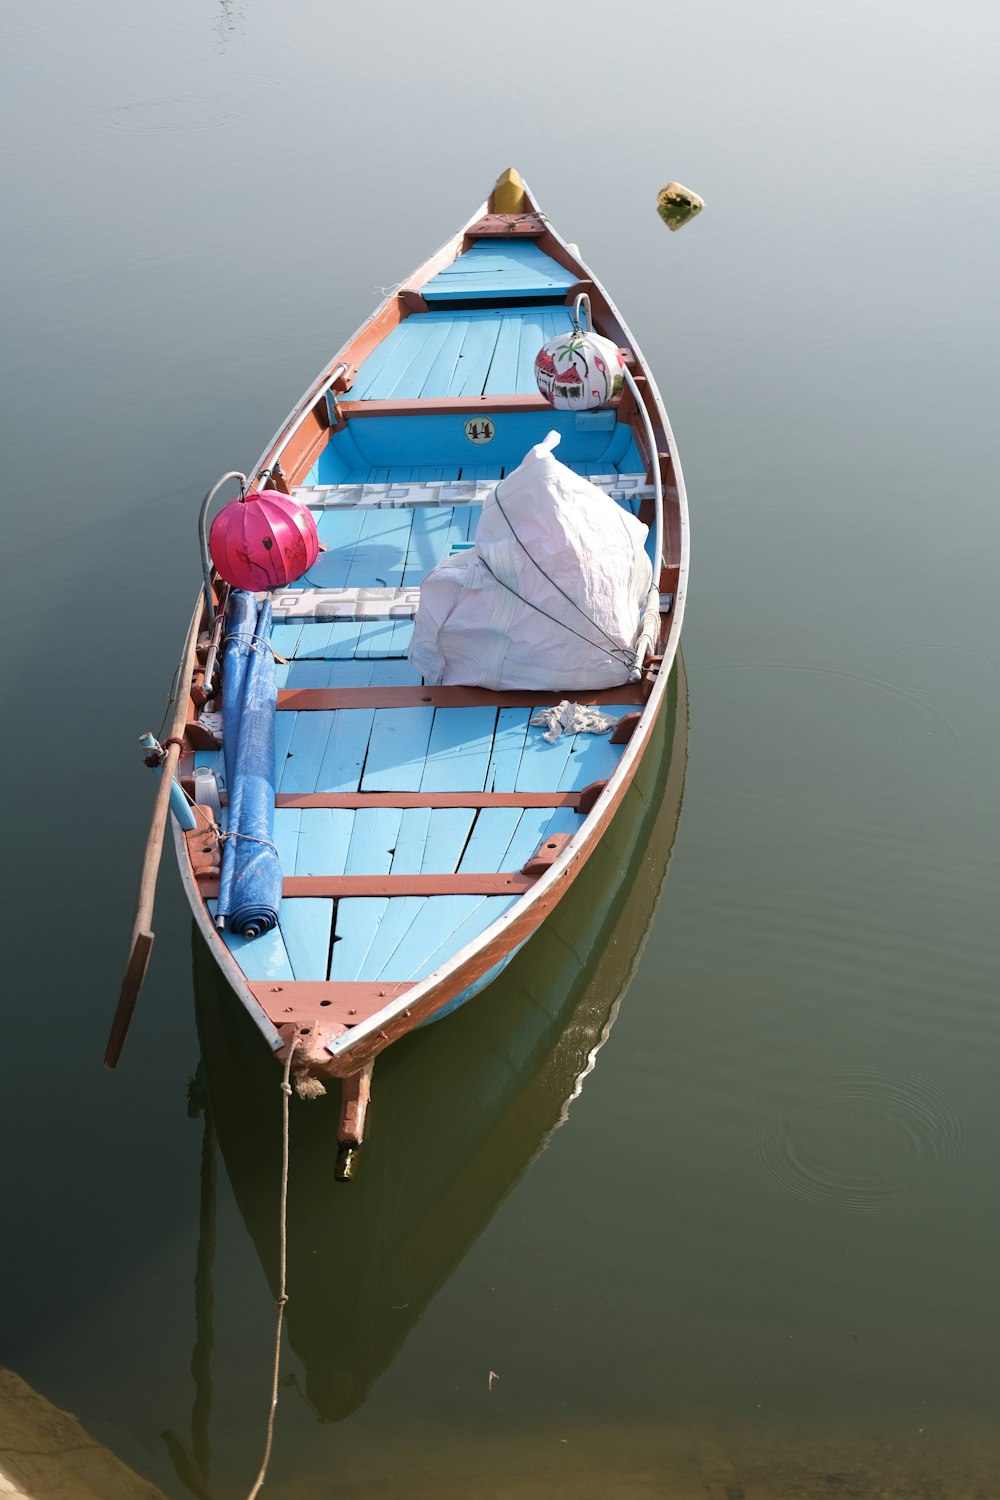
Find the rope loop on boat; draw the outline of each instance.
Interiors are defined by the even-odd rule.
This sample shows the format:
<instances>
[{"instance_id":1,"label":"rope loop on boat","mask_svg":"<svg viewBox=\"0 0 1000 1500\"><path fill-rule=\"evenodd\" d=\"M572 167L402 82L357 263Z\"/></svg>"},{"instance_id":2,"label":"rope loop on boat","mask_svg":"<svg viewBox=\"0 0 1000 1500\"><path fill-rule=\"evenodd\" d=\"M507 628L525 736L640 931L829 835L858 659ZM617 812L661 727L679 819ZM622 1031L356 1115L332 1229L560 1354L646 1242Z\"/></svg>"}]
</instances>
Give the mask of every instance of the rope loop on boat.
<instances>
[{"instance_id":1,"label":"rope loop on boat","mask_svg":"<svg viewBox=\"0 0 1000 1500\"><path fill-rule=\"evenodd\" d=\"M289 1108L292 1091L291 1074L293 1057L300 1041L295 1037L288 1049L281 1083L282 1101L282 1154L279 1219L279 1291L276 1300L277 1313L273 1355L271 1391L264 1451L258 1475L246 1500L255 1500L264 1485L272 1453L275 1423L279 1394L280 1359L284 1314L288 1301L287 1284L287 1200L289 1169Z\"/></svg>"}]
</instances>

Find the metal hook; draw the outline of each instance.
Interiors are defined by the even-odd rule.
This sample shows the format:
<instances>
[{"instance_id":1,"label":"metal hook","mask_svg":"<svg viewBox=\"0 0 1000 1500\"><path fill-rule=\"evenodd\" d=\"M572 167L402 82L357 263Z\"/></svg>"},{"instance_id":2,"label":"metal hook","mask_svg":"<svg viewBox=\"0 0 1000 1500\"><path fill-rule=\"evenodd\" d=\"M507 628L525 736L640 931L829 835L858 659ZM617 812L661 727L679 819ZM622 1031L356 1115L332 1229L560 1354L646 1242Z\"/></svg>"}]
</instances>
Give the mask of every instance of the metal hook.
<instances>
[{"instance_id":1,"label":"metal hook","mask_svg":"<svg viewBox=\"0 0 1000 1500\"><path fill-rule=\"evenodd\" d=\"M593 330L593 322L591 304L589 296L586 292L580 292L574 300L572 314L574 329L578 332ZM581 312L585 308L587 321L585 330L581 328Z\"/></svg>"}]
</instances>

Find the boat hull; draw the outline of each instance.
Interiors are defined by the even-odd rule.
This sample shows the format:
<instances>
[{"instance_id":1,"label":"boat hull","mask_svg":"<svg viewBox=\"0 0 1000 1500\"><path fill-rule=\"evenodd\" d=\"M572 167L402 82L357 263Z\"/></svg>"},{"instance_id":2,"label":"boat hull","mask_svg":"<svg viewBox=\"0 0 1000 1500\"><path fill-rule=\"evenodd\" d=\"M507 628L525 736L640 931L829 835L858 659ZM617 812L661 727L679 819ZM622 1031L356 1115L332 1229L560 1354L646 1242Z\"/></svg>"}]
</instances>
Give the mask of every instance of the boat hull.
<instances>
[{"instance_id":1,"label":"boat hull","mask_svg":"<svg viewBox=\"0 0 1000 1500\"><path fill-rule=\"evenodd\" d=\"M600 693L572 694L580 701L615 705L616 733L591 757L602 773L584 785L585 746L572 743L562 776L544 769L539 735L525 728L532 709L566 696L423 688L398 653L356 655L348 674L340 647L328 648L329 686L314 685L323 650L302 650L310 625L281 637L296 642L278 703L279 741L286 747L314 741L329 719L329 739L369 720L391 728L400 713L427 729L432 760L438 724L455 715L495 717L488 776L499 763L501 732L524 731L522 762L540 780L536 791L520 780L505 790L440 779L378 781L372 769L377 727L353 781L320 781L309 791L297 766L276 765L276 818L295 817L313 841L317 817L355 819L347 867L329 874L295 868L285 876L285 903L298 915L329 910L321 964L298 960L286 933L278 965L267 966L216 928L213 871L202 834L175 833L180 869L196 921L217 963L273 1051L299 1074L357 1080L383 1050L414 1029L455 1010L492 981L563 899L606 832L637 772L663 706L683 618L688 566L687 513L682 476L670 428L654 381L616 307L591 271L554 231L528 195L519 214L497 216L492 200L365 323L309 389L265 450L254 472L316 506L322 524L365 527L379 509L381 538L390 536L395 507L407 537L399 577L432 524L417 525L421 507L437 507L449 526L474 524L474 507L458 505L447 485L487 483L491 471L412 467L419 458L454 458L455 421L476 428L484 411L494 431L515 451L526 433L561 423L571 435L569 460L582 473L617 464L603 482L618 504L633 484L640 518L650 523L653 479L662 485L661 613L640 681ZM488 370L499 370L500 349L563 320L578 290L587 289L598 330L627 349L636 392L598 422L568 422L523 387L531 364L509 362L509 386L477 395L406 395L405 378L439 369L434 350L460 347L469 357L491 336ZM474 828L508 813L530 823L541 803L551 817L534 857L470 873L467 862L398 872L399 849L392 848L392 869L357 874L361 821L381 816L445 821L445 811L464 806ZM343 958L362 947L347 923L341 949L341 914L372 923L371 901L425 902L424 925L454 912L454 941L423 945L429 957L405 966L406 937L382 966L351 965ZM181 776L220 758L198 717L204 692L196 673ZM386 468L348 471L364 444L392 460ZM534 248L531 256L512 253L507 240L524 232ZM463 916L472 900L482 907L474 921ZM426 450L414 446L417 417ZM466 308L470 294L493 301ZM393 380L403 396L383 399Z\"/></svg>"}]
</instances>

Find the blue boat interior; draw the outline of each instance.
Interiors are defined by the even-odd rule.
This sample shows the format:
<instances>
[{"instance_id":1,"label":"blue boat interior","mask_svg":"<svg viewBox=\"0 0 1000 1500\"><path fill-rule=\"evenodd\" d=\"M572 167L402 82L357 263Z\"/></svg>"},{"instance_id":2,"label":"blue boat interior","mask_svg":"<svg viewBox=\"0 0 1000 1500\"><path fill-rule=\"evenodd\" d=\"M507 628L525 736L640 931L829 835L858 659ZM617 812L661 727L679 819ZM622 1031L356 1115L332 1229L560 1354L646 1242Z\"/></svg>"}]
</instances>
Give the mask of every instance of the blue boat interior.
<instances>
[{"instance_id":1,"label":"blue boat interior","mask_svg":"<svg viewBox=\"0 0 1000 1500\"><path fill-rule=\"evenodd\" d=\"M530 722L531 708L414 706L301 711L278 709L274 781L277 793L527 792L553 795L553 805L528 807L276 808L274 836L284 875L390 875L519 872L546 838L580 828L582 815L556 803L557 795L609 777L624 750L607 736L565 734L550 745ZM469 413L363 416L334 432L297 494L312 504L325 551L297 588L418 587L428 571L457 546L473 541L481 505L448 503L330 504L330 487L352 486L500 480L553 427L562 434L556 457L583 475L644 477L644 466L629 427L614 412L513 411L496 415L489 445L475 446L465 434ZM565 299L575 278L533 244L492 240L475 245L421 289L429 310L407 316L359 366L349 401L429 400L455 396L537 395L533 361L542 345L572 325ZM417 981L474 940L518 899L512 894L283 898L278 929L251 941L223 934L245 974L253 980ZM297 619L275 624L271 641L286 662L278 667L278 689L416 686L422 681L407 661L412 619ZM221 752L199 752L195 764L211 766L224 784ZM626 703L605 709L616 718L635 709Z\"/></svg>"}]
</instances>

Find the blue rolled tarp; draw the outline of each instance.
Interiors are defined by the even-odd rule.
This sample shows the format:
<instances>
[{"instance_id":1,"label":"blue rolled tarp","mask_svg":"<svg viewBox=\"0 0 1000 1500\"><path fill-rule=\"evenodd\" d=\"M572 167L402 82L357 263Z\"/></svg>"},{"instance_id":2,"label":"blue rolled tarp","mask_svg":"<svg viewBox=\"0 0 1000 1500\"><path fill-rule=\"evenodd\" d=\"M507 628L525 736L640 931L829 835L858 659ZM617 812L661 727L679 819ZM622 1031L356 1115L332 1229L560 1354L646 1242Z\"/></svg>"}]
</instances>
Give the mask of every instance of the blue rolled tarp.
<instances>
[{"instance_id":1,"label":"blue rolled tarp","mask_svg":"<svg viewBox=\"0 0 1000 1500\"><path fill-rule=\"evenodd\" d=\"M228 820L223 852L217 913L235 933L251 939L277 926L283 877L273 840L275 719L277 695L273 655L270 644L271 606L269 598L259 608L252 592L232 591L227 615L223 681L223 740L228 796Z\"/></svg>"}]
</instances>

